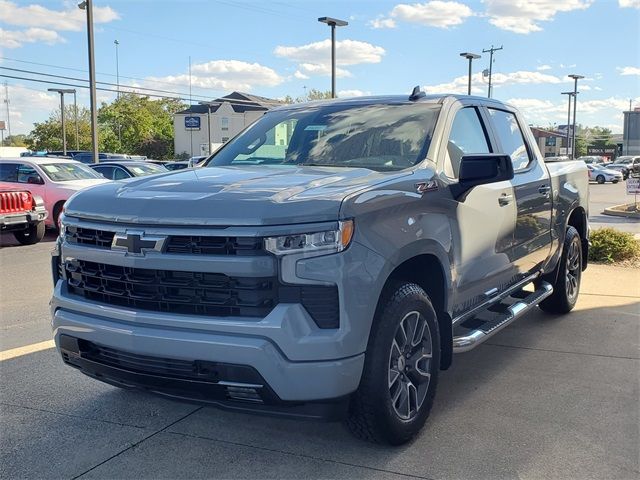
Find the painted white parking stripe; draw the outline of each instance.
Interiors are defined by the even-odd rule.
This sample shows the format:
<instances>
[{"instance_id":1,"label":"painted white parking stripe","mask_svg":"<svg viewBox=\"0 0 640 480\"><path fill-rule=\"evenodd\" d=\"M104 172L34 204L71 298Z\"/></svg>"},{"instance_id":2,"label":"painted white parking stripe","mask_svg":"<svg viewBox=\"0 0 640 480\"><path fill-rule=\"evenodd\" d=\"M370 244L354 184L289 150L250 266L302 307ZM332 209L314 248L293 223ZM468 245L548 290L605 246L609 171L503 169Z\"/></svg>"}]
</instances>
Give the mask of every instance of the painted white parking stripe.
<instances>
[{"instance_id":1,"label":"painted white parking stripe","mask_svg":"<svg viewBox=\"0 0 640 480\"><path fill-rule=\"evenodd\" d=\"M55 347L55 344L53 340L49 340L41 342L32 344L16 348L3 351L0 351L0 361L3 361L44 350L50 349Z\"/></svg>"}]
</instances>

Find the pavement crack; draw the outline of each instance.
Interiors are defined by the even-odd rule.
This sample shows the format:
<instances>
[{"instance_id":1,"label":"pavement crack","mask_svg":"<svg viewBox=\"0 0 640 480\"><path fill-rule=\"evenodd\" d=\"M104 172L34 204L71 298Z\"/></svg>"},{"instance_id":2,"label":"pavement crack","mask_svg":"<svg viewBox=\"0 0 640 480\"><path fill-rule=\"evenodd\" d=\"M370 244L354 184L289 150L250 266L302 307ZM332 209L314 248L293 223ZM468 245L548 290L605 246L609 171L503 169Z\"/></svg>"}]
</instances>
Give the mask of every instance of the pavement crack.
<instances>
[{"instance_id":1,"label":"pavement crack","mask_svg":"<svg viewBox=\"0 0 640 480\"><path fill-rule=\"evenodd\" d=\"M193 414L204 408L202 405L183 416L160 429L148 435L136 442L132 444L113 455L76 476L72 477L72 480L75 480L83 476L104 464L126 452L136 447L147 440L159 434Z\"/></svg>"},{"instance_id":2,"label":"pavement crack","mask_svg":"<svg viewBox=\"0 0 640 480\"><path fill-rule=\"evenodd\" d=\"M619 359L630 360L640 360L640 357L621 356L600 354L569 351L549 349L530 347L520 346L516 346L510 345L485 342L485 345L492 346L515 349L520 349L554 353L568 354L586 356L599 357Z\"/></svg>"},{"instance_id":3,"label":"pavement crack","mask_svg":"<svg viewBox=\"0 0 640 480\"><path fill-rule=\"evenodd\" d=\"M359 468L411 478L415 478L423 480L435 480L434 478L400 472L392 470L383 469L374 467L337 460L321 458L306 454L287 451L248 444L226 440L218 439L200 435L187 434L182 432L169 431L165 433L181 436L200 439L224 444L249 448L260 450L273 453L278 453L295 457L347 466L357 468Z\"/></svg>"},{"instance_id":4,"label":"pavement crack","mask_svg":"<svg viewBox=\"0 0 640 480\"><path fill-rule=\"evenodd\" d=\"M146 429L146 427L137 425L129 424L107 420L66 413L45 409L9 403L4 402L0 402L0 406L5 406L24 409L46 413L84 420L88 420L100 422L119 426L136 428L141 429Z\"/></svg>"}]
</instances>

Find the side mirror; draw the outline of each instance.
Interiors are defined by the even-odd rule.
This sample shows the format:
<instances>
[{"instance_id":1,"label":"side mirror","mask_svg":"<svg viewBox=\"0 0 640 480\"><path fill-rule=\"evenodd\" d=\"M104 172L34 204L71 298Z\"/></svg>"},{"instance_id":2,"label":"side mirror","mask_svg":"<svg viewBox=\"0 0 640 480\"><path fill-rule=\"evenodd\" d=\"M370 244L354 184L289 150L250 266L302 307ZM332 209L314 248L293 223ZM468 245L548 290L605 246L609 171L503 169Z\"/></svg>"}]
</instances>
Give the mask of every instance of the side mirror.
<instances>
[{"instance_id":1,"label":"side mirror","mask_svg":"<svg viewBox=\"0 0 640 480\"><path fill-rule=\"evenodd\" d=\"M43 185L44 183L43 179L40 177L36 175L32 175L32 176L27 177L27 184L32 184Z\"/></svg>"},{"instance_id":2,"label":"side mirror","mask_svg":"<svg viewBox=\"0 0 640 480\"><path fill-rule=\"evenodd\" d=\"M475 186L509 180L513 179L514 175L513 166L509 155L487 154L480 154L478 155L466 155L462 157L459 170L459 182L451 186L453 195L458 200L463 201L467 193Z\"/></svg>"}]
</instances>

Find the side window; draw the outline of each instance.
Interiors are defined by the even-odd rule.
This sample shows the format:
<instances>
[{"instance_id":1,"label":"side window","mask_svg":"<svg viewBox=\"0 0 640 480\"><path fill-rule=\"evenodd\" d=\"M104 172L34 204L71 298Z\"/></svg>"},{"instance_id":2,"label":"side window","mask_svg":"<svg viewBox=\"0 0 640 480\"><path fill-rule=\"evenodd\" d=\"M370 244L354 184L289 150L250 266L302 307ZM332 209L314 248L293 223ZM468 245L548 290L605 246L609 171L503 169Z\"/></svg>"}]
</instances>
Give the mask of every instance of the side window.
<instances>
[{"instance_id":1,"label":"side window","mask_svg":"<svg viewBox=\"0 0 640 480\"><path fill-rule=\"evenodd\" d=\"M39 184L44 184L43 180L34 168L28 165L24 164L19 164L17 171L17 179L18 183Z\"/></svg>"},{"instance_id":2,"label":"side window","mask_svg":"<svg viewBox=\"0 0 640 480\"><path fill-rule=\"evenodd\" d=\"M131 175L121 168L117 167L114 167L113 178L113 180L119 180L126 179L131 177Z\"/></svg>"},{"instance_id":3,"label":"side window","mask_svg":"<svg viewBox=\"0 0 640 480\"><path fill-rule=\"evenodd\" d=\"M446 175L452 178L458 178L460 162L462 158L465 154L482 154L491 152L486 134L476 108L472 107L467 107L458 111L453 123L446 150L444 170Z\"/></svg>"},{"instance_id":4,"label":"side window","mask_svg":"<svg viewBox=\"0 0 640 480\"><path fill-rule=\"evenodd\" d=\"M106 178L111 180L112 179L113 171L113 167L104 166L100 166L94 168L95 171Z\"/></svg>"},{"instance_id":5,"label":"side window","mask_svg":"<svg viewBox=\"0 0 640 480\"><path fill-rule=\"evenodd\" d=\"M0 163L0 182L17 182L17 172L19 164L11 163Z\"/></svg>"},{"instance_id":6,"label":"side window","mask_svg":"<svg viewBox=\"0 0 640 480\"><path fill-rule=\"evenodd\" d=\"M511 156L514 171L522 170L527 167L531 159L521 130L515 115L509 112L489 108L489 111L493 121L500 142L504 151L503 153Z\"/></svg>"}]
</instances>

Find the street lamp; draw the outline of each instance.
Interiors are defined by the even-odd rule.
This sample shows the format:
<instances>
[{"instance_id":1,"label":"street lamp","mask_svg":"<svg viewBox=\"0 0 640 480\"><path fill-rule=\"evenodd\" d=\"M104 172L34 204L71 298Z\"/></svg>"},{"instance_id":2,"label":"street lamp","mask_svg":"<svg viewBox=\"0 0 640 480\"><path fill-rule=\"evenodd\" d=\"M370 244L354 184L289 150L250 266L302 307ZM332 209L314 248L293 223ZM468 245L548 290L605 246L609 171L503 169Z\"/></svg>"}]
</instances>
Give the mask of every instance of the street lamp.
<instances>
[{"instance_id":1,"label":"street lamp","mask_svg":"<svg viewBox=\"0 0 640 480\"><path fill-rule=\"evenodd\" d=\"M572 74L567 77L574 79L574 87L573 96L574 100L573 109L573 116L572 139L572 158L575 158L575 148L576 126L576 116L577 96L578 92L577 87L578 80L585 77L580 75Z\"/></svg>"},{"instance_id":2,"label":"street lamp","mask_svg":"<svg viewBox=\"0 0 640 480\"><path fill-rule=\"evenodd\" d=\"M482 57L481 56L477 54L466 52L462 52L464 53L460 53L460 56L465 58L468 59L468 95L471 95L471 90L472 70L472 62L474 59L478 59Z\"/></svg>"},{"instance_id":3,"label":"street lamp","mask_svg":"<svg viewBox=\"0 0 640 480\"><path fill-rule=\"evenodd\" d=\"M317 20L322 23L325 23L331 27L331 94L332 98L336 98L336 67L335 44L335 27L345 26L349 25L347 21L341 20L335 18L329 17L321 17Z\"/></svg>"},{"instance_id":4,"label":"street lamp","mask_svg":"<svg viewBox=\"0 0 640 480\"><path fill-rule=\"evenodd\" d=\"M114 40L115 49L116 63L116 70L117 90L117 98L119 99L120 94L119 75L119 61L118 50L119 42L116 38L116 40Z\"/></svg>"},{"instance_id":5,"label":"street lamp","mask_svg":"<svg viewBox=\"0 0 640 480\"><path fill-rule=\"evenodd\" d=\"M569 157L570 139L570 131L571 115L571 111L572 97L574 96L574 92L570 91L571 92L562 92L562 95L568 95L568 110L566 138L566 146L567 150L566 152Z\"/></svg>"},{"instance_id":6,"label":"street lamp","mask_svg":"<svg viewBox=\"0 0 640 480\"><path fill-rule=\"evenodd\" d=\"M58 93L60 96L61 121L62 131L62 137L63 155L65 156L67 155L66 140L65 111L64 100L64 93L74 94L75 97L75 89L67 89L49 88L48 91Z\"/></svg>"},{"instance_id":7,"label":"street lamp","mask_svg":"<svg viewBox=\"0 0 640 480\"><path fill-rule=\"evenodd\" d=\"M88 55L89 71L90 96L91 128L93 163L99 163L98 148L98 139L96 94L95 71L94 44L93 17L92 6L93 8L93 0L84 0L78 4L79 9L86 10L87 24Z\"/></svg>"},{"instance_id":8,"label":"street lamp","mask_svg":"<svg viewBox=\"0 0 640 480\"><path fill-rule=\"evenodd\" d=\"M214 105L218 105L218 102L209 102L201 101L197 103L201 104L199 105L207 106L207 113L208 135L208 146L207 151L209 155L211 152L211 124L210 120L211 114L211 106Z\"/></svg>"}]
</instances>

